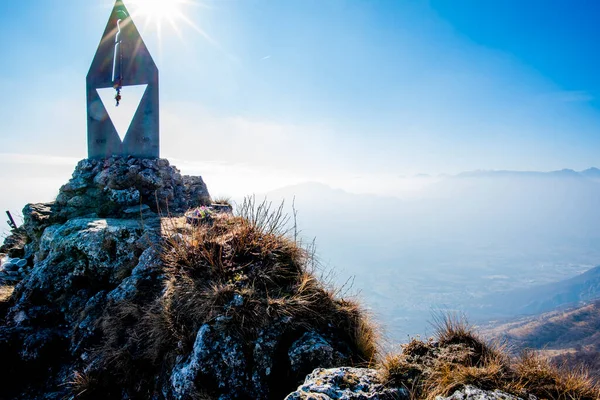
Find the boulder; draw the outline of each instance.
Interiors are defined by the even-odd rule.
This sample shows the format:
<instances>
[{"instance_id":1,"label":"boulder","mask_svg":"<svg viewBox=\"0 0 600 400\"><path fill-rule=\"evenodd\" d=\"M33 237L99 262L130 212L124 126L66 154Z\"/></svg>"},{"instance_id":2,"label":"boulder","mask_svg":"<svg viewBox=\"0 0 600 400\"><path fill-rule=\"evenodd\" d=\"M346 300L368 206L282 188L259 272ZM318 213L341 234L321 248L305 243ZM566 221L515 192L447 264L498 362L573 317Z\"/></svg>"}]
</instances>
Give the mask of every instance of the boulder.
<instances>
[{"instance_id":1,"label":"boulder","mask_svg":"<svg viewBox=\"0 0 600 400\"><path fill-rule=\"evenodd\" d=\"M154 228L146 226L135 220L112 219L74 218L65 223L48 226L42 233L32 269L15 288L11 298L12 305L6 315L0 315L0 320L6 322L0 328L0 352L12 363L0 366L0 373L9 383L3 388L8 398L40 398L61 399L68 393L68 388L64 385L88 349L98 345L99 321L109 304L128 301L145 296L154 296L160 291L159 266L156 250L159 234ZM45 377L42 381L29 380L25 377L32 373Z\"/></svg>"},{"instance_id":2,"label":"boulder","mask_svg":"<svg viewBox=\"0 0 600 400\"><path fill-rule=\"evenodd\" d=\"M238 339L205 323L199 330L191 353L184 362L174 367L171 377L172 393L174 398L178 400L192 399L196 391L195 382L203 378L214 382L218 390L227 394L220 397L232 399L246 397L248 392L253 390L245 385L248 380L246 358L243 352L245 345Z\"/></svg>"},{"instance_id":3,"label":"boulder","mask_svg":"<svg viewBox=\"0 0 600 400\"><path fill-rule=\"evenodd\" d=\"M38 238L46 227L56 222L56 218L55 214L56 208L56 204L52 202L50 203L44 203L28 204L24 207L23 212L24 223L22 227L25 231L30 241Z\"/></svg>"},{"instance_id":4,"label":"boulder","mask_svg":"<svg viewBox=\"0 0 600 400\"><path fill-rule=\"evenodd\" d=\"M11 271L15 271L18 270L19 267L10 261L8 261L2 265L2 269L7 272Z\"/></svg>"},{"instance_id":5,"label":"boulder","mask_svg":"<svg viewBox=\"0 0 600 400\"><path fill-rule=\"evenodd\" d=\"M344 354L336 349L322 336L315 332L306 332L303 336L293 343L288 351L291 370L295 373L305 376L313 370L315 365L325 368L330 368L339 365L346 365L350 361L348 357L349 351Z\"/></svg>"},{"instance_id":6,"label":"boulder","mask_svg":"<svg viewBox=\"0 0 600 400\"><path fill-rule=\"evenodd\" d=\"M326 369L318 368L306 377L304 384L299 387L298 390L288 395L285 400L394 400L409 400L409 394L405 389L399 388L389 388L382 384L380 375L378 371L373 369L343 367L341 368Z\"/></svg>"},{"instance_id":7,"label":"boulder","mask_svg":"<svg viewBox=\"0 0 600 400\"><path fill-rule=\"evenodd\" d=\"M4 243L0 247L0 254L6 254L10 257L23 257L25 254L24 247L27 242L27 234L25 230L21 227L22 228L13 229L10 234L4 239Z\"/></svg>"},{"instance_id":8,"label":"boulder","mask_svg":"<svg viewBox=\"0 0 600 400\"><path fill-rule=\"evenodd\" d=\"M437 396L435 400L536 400L536 396L530 395L525 398L518 397L498 390L491 391L487 390L483 390L469 385L455 392L450 397Z\"/></svg>"}]
</instances>

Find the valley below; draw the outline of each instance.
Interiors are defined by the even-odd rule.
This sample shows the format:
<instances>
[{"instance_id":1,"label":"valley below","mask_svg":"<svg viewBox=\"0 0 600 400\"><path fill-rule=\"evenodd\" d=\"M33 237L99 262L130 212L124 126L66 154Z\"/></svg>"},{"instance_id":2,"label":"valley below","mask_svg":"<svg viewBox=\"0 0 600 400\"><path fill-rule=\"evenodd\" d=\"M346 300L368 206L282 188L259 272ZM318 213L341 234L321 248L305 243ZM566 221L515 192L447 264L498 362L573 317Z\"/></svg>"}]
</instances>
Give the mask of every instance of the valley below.
<instances>
[{"instance_id":1,"label":"valley below","mask_svg":"<svg viewBox=\"0 0 600 400\"><path fill-rule=\"evenodd\" d=\"M432 322L439 313L461 313L478 326L494 321L551 311L556 308L573 306L600 297L598 272L582 275L600 265L600 208L600 182L590 173L557 171L552 173L478 172L431 180L419 196L407 199L351 193L317 183L308 183L284 188L266 195L275 204L285 199L290 214L292 199L297 213L297 222L305 242L315 240L323 274L332 276L337 285L346 284L348 295L356 295L368 306L391 342L406 342L415 335L430 336L434 330ZM555 296L558 289L562 296Z\"/></svg>"}]
</instances>

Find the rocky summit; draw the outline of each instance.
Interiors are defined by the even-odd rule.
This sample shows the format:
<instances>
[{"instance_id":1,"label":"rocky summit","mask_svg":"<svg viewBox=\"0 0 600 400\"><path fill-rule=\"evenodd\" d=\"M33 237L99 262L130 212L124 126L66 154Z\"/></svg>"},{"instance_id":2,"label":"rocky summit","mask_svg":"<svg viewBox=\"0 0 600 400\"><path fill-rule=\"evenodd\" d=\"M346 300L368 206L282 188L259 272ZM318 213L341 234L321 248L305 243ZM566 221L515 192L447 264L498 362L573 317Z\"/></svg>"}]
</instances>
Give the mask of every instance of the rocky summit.
<instances>
[{"instance_id":1,"label":"rocky summit","mask_svg":"<svg viewBox=\"0 0 600 400\"><path fill-rule=\"evenodd\" d=\"M1 250L6 255L0 270L0 315L1 399L41 399L92 398L112 399L283 398L296 388L313 369L365 363L374 355L373 347L360 341L371 333L356 303L339 299L310 274L311 255L284 234L282 213L273 218L270 209L249 202L242 208L244 215L233 216L229 205L213 204L202 178L183 176L165 160L140 160L132 158L113 158L106 160L82 160L77 166L70 181L61 187L55 203L29 204L24 209L24 225L13 231ZM196 207L196 212L183 216L185 210Z\"/></svg>"},{"instance_id":2,"label":"rocky summit","mask_svg":"<svg viewBox=\"0 0 600 400\"><path fill-rule=\"evenodd\" d=\"M0 284L0 399L154 399L158 400L211 399L317 399L321 400L412 399L568 399L598 400L600 391L583 375L562 372L532 354L513 361L499 349L484 342L462 322L450 319L441 324L436 340L409 342L398 354L380 355L377 331L357 301L339 296L339 291L317 278L319 267L312 248L303 246L289 231L289 222L280 208L246 199L233 214L230 204L214 204L201 177L182 176L166 159L144 160L116 157L105 160L82 160L77 166L70 181L61 187L55 202L24 206L24 225L14 230L1 247Z\"/></svg>"}]
</instances>

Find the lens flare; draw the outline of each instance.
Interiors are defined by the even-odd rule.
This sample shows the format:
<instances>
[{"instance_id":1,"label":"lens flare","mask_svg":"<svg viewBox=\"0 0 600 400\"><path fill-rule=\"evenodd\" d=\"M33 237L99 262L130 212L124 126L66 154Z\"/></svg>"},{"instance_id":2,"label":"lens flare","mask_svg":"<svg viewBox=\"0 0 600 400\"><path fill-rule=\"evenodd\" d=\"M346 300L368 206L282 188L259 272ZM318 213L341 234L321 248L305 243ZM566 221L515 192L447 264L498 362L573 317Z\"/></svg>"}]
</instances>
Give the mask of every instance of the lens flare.
<instances>
[{"instance_id":1,"label":"lens flare","mask_svg":"<svg viewBox=\"0 0 600 400\"><path fill-rule=\"evenodd\" d=\"M140 20L145 28L153 24L159 35L164 24L168 23L175 32L180 36L182 35L181 27L182 23L198 31L202 31L187 17L187 6L201 6L200 0L131 0L127 3L131 6L132 17L136 20Z\"/></svg>"}]
</instances>

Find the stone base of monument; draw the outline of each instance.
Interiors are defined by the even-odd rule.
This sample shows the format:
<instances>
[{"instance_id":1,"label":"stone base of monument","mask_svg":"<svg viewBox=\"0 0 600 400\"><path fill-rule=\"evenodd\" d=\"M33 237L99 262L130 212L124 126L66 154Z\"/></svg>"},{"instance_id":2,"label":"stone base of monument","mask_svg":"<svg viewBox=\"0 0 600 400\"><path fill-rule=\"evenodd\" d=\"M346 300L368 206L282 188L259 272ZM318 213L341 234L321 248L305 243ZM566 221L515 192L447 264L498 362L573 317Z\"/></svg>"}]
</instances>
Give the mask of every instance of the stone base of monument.
<instances>
[{"instance_id":1,"label":"stone base of monument","mask_svg":"<svg viewBox=\"0 0 600 400\"><path fill-rule=\"evenodd\" d=\"M170 216L181 215L190 208L211 205L211 199L204 181L198 176L185 176L165 159L141 159L130 157L112 157L104 160L85 159L79 162L69 182L61 187L52 211L56 218L64 220L79 216L109 218L131 218L155 215Z\"/></svg>"}]
</instances>

